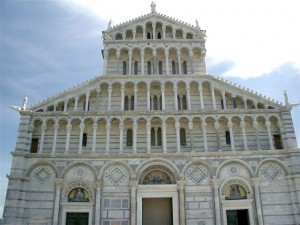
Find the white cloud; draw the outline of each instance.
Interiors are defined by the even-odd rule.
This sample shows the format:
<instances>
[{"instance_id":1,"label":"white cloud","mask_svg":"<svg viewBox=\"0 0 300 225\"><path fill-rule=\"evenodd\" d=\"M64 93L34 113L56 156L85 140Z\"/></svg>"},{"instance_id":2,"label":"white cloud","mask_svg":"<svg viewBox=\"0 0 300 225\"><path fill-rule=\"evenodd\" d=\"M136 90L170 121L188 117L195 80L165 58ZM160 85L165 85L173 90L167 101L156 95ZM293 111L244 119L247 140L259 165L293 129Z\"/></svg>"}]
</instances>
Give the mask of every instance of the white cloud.
<instances>
[{"instance_id":1,"label":"white cloud","mask_svg":"<svg viewBox=\"0 0 300 225\"><path fill-rule=\"evenodd\" d=\"M229 0L225 1L221 0L203 1L185 0L178 4L174 4L174 0L157 0L156 3L158 12L184 21L193 24L197 18L201 27L207 31L208 38L206 48L207 46L208 56L219 62L226 60L230 60L234 62L235 66L229 71L225 75L240 77L256 77L269 72L274 68L290 61L300 68L300 59L299 55L300 49L300 30L297 25L300 20L300 15L298 12L300 8L300 1L296 0L283 1L281 0L243 0L239 1L235 0ZM114 25L150 12L150 5L151 1L142 0L138 1L130 0L125 1L117 0L111 0L106 3L96 0L64 0L63 3L69 5L75 10L80 10L84 9L93 15L108 21L112 18Z\"/></svg>"}]
</instances>

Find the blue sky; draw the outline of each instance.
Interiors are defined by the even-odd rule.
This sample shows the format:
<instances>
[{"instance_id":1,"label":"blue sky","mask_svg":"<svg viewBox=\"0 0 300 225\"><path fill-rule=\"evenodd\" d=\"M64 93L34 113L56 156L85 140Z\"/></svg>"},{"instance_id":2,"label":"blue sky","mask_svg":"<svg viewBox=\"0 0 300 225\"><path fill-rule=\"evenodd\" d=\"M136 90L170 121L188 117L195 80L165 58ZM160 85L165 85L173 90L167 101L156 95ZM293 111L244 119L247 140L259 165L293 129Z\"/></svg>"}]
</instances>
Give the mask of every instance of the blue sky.
<instances>
[{"instance_id":1,"label":"blue sky","mask_svg":"<svg viewBox=\"0 0 300 225\"><path fill-rule=\"evenodd\" d=\"M93 0L82 1L76 0L49 1L27 0L0 0L0 25L1 29L0 50L0 166L0 218L2 213L7 185L6 174L10 174L11 156L10 152L14 150L18 127L19 117L18 113L10 109L9 105L21 105L24 94L28 95L30 105L94 77L102 74L102 59L101 52L102 46L101 33L107 26L108 21L112 19L116 24L143 14L150 12L150 1L120 1L112 0L105 5ZM168 7L171 1L156 1L158 12L192 23L197 19L202 29L207 30L207 64L209 74L219 76L280 101L284 101L282 91L287 90L290 102L295 103L300 103L300 60L300 32L294 25L300 18L296 9L300 9L299 1L278 1L274 0L272 4L262 4L257 1L240 1L245 4L237 3L235 8L229 3L233 0L226 1L228 5L223 5L223 1L212 0L204 6L189 0L178 7ZM300 107L293 109L292 113L298 141L300 143ZM117 10L113 12L115 5L119 6ZM189 4L196 4L191 8Z\"/></svg>"}]
</instances>

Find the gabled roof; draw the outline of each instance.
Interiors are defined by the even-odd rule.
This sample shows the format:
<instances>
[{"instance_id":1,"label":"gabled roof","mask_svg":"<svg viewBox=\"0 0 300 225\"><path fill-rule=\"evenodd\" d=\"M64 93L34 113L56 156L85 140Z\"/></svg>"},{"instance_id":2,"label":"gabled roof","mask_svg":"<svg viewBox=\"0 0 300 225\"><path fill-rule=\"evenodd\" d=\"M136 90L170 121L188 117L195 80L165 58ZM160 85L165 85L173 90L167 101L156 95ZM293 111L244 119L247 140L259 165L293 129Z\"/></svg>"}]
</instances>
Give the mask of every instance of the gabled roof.
<instances>
[{"instance_id":1,"label":"gabled roof","mask_svg":"<svg viewBox=\"0 0 300 225\"><path fill-rule=\"evenodd\" d=\"M54 104L73 98L76 96L81 95L89 91L95 90L102 83L121 83L130 80L130 78L140 80L146 82L150 82L150 80L153 80L164 83L164 81L168 81L174 79L182 80L182 76L150 76L152 77L142 75L138 76L135 75L131 76L113 75L115 76L99 76L86 81L80 84L62 92L58 94L43 100L29 107L28 110L35 111ZM249 89L223 79L223 78L216 77L209 75L204 75L200 76L196 75L185 76L185 81L188 82L198 81L202 82L209 82L214 85L218 89L222 89L226 91L246 98L255 101L260 102L277 109L283 107L283 103L262 95Z\"/></svg>"}]
</instances>

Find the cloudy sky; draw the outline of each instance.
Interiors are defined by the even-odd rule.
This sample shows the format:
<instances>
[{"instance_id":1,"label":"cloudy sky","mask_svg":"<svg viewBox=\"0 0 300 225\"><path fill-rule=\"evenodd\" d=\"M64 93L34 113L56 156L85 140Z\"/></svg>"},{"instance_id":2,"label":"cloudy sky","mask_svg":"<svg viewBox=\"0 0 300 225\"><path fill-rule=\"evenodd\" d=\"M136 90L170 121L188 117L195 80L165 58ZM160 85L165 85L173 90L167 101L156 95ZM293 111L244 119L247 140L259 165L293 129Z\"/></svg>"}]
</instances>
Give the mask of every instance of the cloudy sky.
<instances>
[{"instance_id":1,"label":"cloudy sky","mask_svg":"<svg viewBox=\"0 0 300 225\"><path fill-rule=\"evenodd\" d=\"M0 28L1 33L0 46L0 123L0 219L2 214L7 184L6 175L10 171L11 157L10 152L14 150L18 127L19 117L18 113L9 108L10 105L21 105L25 93L29 98L29 105L94 77L102 74L102 59L101 52L102 46L101 31L107 28L108 21L112 19L114 25L150 12L150 1L118 0L103 1L97 0L0 0ZM300 0L218 0L202 1L186 0L181 3L174 4L174 0L156 0L157 12L194 24L197 18L202 29L207 30L207 64L209 74L222 77L270 97L284 102L283 93L286 89L291 103L300 103L300 31L299 27L300 15ZM300 106L292 111L298 142L300 142Z\"/></svg>"}]
</instances>

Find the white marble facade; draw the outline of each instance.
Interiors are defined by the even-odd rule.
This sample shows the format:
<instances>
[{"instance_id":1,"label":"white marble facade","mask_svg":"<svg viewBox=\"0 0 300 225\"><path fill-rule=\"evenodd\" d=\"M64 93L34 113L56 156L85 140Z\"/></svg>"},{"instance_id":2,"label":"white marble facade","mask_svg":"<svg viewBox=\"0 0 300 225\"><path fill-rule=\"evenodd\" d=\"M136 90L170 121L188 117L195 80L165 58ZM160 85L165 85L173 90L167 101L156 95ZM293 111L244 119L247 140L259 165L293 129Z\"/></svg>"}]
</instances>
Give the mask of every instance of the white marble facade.
<instances>
[{"instance_id":1,"label":"white marble facade","mask_svg":"<svg viewBox=\"0 0 300 225\"><path fill-rule=\"evenodd\" d=\"M27 108L22 106L19 131L10 174L3 221L7 225L65 225L70 215L85 214L87 219L81 225L146 225L145 213L143 199L169 199L171 211L169 225L231 225L230 212L240 225L300 224L300 151L297 145L288 102L284 105L252 91L207 74L205 62L205 31L200 29L198 22L193 26L156 12L154 2L150 13L113 27L109 24L103 35L104 48L102 53L104 60L104 70L102 75ZM246 212L243 223L237 218L242 216L241 212Z\"/></svg>"}]
</instances>

